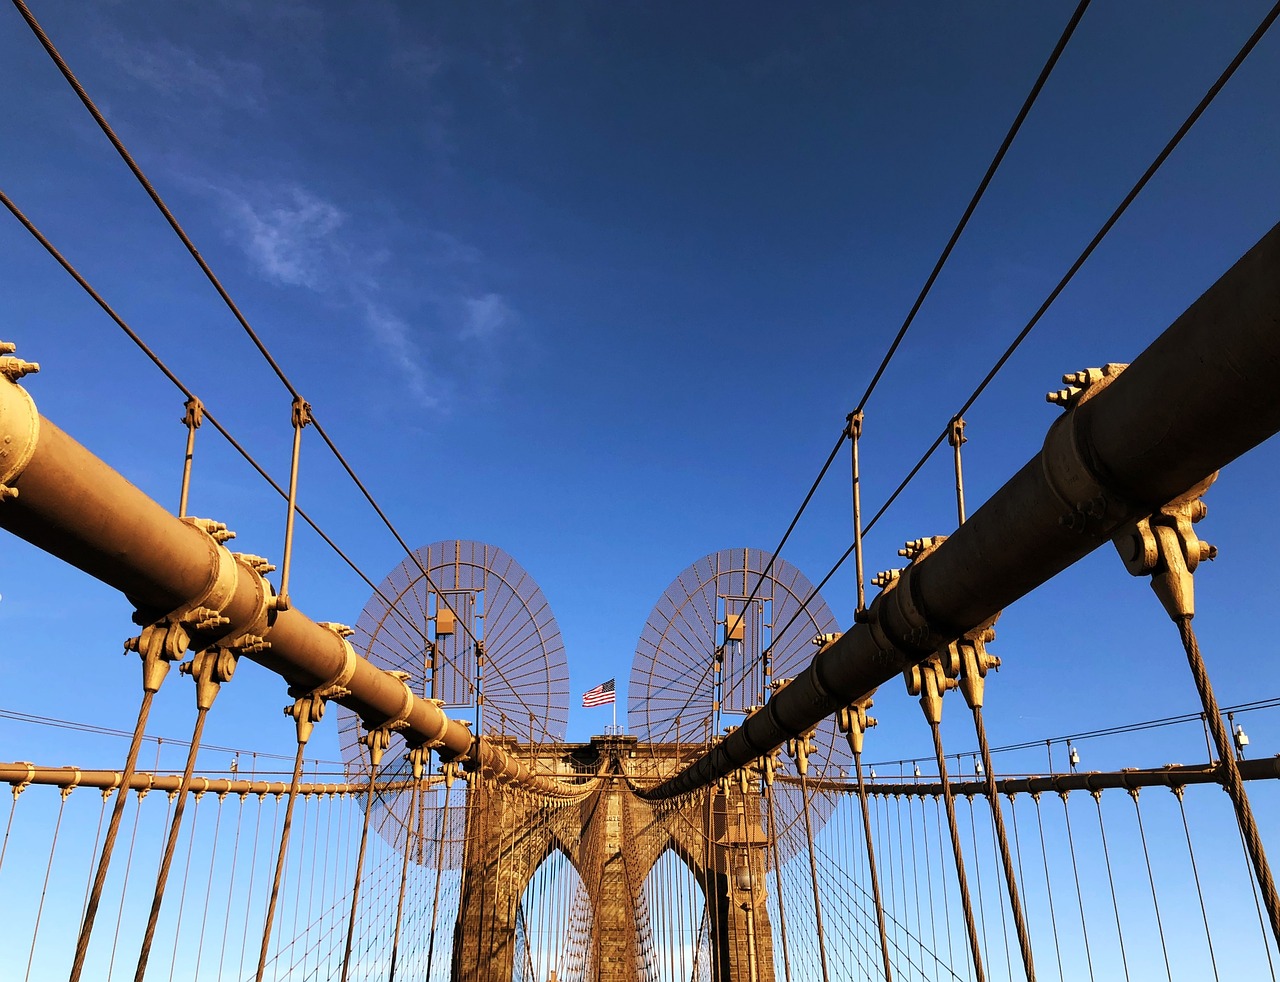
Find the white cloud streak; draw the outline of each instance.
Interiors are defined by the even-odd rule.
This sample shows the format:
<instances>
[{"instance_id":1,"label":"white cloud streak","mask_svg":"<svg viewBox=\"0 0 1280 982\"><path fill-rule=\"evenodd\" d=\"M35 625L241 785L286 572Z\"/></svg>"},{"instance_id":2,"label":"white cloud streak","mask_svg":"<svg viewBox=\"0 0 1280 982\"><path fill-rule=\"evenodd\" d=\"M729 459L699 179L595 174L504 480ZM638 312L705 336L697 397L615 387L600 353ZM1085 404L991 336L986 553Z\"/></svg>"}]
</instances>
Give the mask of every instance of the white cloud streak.
<instances>
[{"instance_id":1,"label":"white cloud streak","mask_svg":"<svg viewBox=\"0 0 1280 982\"><path fill-rule=\"evenodd\" d=\"M382 235L374 237L353 228L348 213L297 183L239 191L214 186L222 199L231 237L244 251L257 275L272 284L306 289L358 310L373 341L398 371L412 399L425 409L444 412L449 408L449 394L458 390L456 375L470 375L477 363L458 343L480 344L487 350L500 339L509 337L519 316L501 293L473 289L470 283L482 258L479 251L446 233L432 230L414 237L419 255L398 258L414 274L413 304L435 311L435 316L406 318L387 297L395 291L384 283L394 258ZM429 363L423 349L433 340L431 347L454 355L446 365ZM425 267L431 287L421 287ZM493 360L487 359L484 371L493 372Z\"/></svg>"}]
</instances>

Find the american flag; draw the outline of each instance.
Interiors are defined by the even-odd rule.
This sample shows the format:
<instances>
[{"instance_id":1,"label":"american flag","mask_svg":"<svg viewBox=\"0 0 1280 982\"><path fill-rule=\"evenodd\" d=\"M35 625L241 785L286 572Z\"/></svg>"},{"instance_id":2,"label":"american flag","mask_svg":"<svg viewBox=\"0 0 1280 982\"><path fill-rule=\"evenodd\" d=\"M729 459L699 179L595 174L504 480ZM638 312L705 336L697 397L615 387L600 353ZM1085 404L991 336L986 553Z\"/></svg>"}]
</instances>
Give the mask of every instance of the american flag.
<instances>
[{"instance_id":1,"label":"american flag","mask_svg":"<svg viewBox=\"0 0 1280 982\"><path fill-rule=\"evenodd\" d=\"M611 679L584 693L582 700L583 707L593 707L615 703L615 679Z\"/></svg>"}]
</instances>

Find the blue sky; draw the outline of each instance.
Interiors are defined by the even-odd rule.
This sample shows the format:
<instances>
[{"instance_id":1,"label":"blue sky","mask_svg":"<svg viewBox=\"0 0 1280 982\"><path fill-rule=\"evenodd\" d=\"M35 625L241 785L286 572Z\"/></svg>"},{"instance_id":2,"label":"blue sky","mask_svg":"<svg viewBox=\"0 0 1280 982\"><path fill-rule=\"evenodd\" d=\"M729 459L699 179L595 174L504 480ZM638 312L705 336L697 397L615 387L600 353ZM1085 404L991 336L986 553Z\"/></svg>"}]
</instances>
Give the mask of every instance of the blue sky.
<instances>
[{"instance_id":1,"label":"blue sky","mask_svg":"<svg viewBox=\"0 0 1280 982\"><path fill-rule=\"evenodd\" d=\"M264 339L412 545L458 536L496 543L536 577L559 619L569 663L572 699L612 674L624 699L632 654L650 607L680 570L718 548L773 547L880 358L1073 8L1071 4L848 4L789 9L737 4L359 5L223 0L198 6L166 3L34 4L35 12ZM1268 7L1255 3L1097 3L1089 11L867 411L863 501L878 507L1237 50ZM1280 216L1280 36L1268 36L970 414L965 466L972 509L1036 451L1056 411L1042 402L1062 372L1134 357ZM276 476L287 475L290 401L12 10L0 12L0 184ZM1197 709L1175 634L1147 589L1102 551L1006 612L995 649L1006 665L989 690L995 745ZM18 226L0 220L3 337L45 368L27 384L44 414L168 506L177 505L183 401ZM136 667L117 655L130 613L119 596L9 537L0 548L0 706L128 728L136 701ZM1224 705L1275 695L1278 681L1266 629L1276 596L1273 445L1225 470L1201 531L1223 554L1199 576L1201 637ZM207 427L201 431L191 509L232 525L240 549L279 557L283 507ZM404 557L309 432L299 500L376 580ZM211 742L289 748L281 685L247 665L209 723ZM949 462L938 457L868 539L869 570L895 565L901 541L953 527ZM300 533L292 594L311 616L354 623L369 591L307 532ZM850 541L848 470L842 463L824 485L785 555L816 582ZM880 695L868 756L890 760L929 752L916 709L898 687ZM1194 734L1142 739L1085 760L1088 767L1190 761L1204 752ZM95 764L69 736L7 729L5 757ZM174 683L156 708L156 732L186 734L190 695ZM851 569L823 594L843 623L854 608ZM570 737L601 731L608 711L573 708ZM1259 721L1255 749L1275 753L1280 731ZM316 752L336 755L332 725L317 734ZM973 746L958 712L953 750Z\"/></svg>"},{"instance_id":2,"label":"blue sky","mask_svg":"<svg viewBox=\"0 0 1280 982\"><path fill-rule=\"evenodd\" d=\"M829 7L787 17L727 5L504 8L310 5L225 3L194 9L169 4L39 5L36 13L254 324L412 545L456 536L490 541L509 551L541 584L560 620L576 695L611 674L623 685L646 612L680 569L717 548L775 544L1066 21L1070 5ZM1261 3L1216 10L1198 5L1100 4L1089 11L866 414L864 499L880 503L1262 17ZM1062 371L1132 357L1276 219L1277 40L1266 39L969 417L968 497L978 503L1036 449L1055 411L1041 402ZM277 476L287 473L288 399L15 15L2 35L4 188ZM166 504L176 499L182 400L11 220L0 226L7 296L6 335L46 368L29 386L46 414ZM1006 615L1006 686L1034 694L1072 658L1105 677L1119 651L1171 649L1152 601L1102 554ZM110 652L125 618L120 600L10 540L3 551L5 636L59 652L71 633L53 591L69 591L100 616L84 641ZM240 547L278 557L282 508L206 427L200 434L192 508L237 528ZM308 433L300 500L376 579L400 561L399 549ZM1192 702L1177 671L1148 696L1102 688L1067 707L1033 700L1014 730L1048 735ZM902 539L951 528L948 463L939 457L867 542L870 569L893 565ZM354 621L369 591L304 532L292 592L314 616ZM786 553L816 582L850 538L845 466L835 468ZM1276 471L1265 449L1227 474L1213 493L1207 536L1252 545L1260 519L1252 490ZM1230 541L1201 589L1264 610L1274 575ZM1223 701L1250 699L1266 679L1222 671ZM842 621L852 608L851 575L838 575L824 595ZM1089 624L1113 652L1054 640ZM576 709L569 732L585 737L605 720ZM92 707L64 694L45 708L88 717ZM1243 659L1225 623L1222 660ZM8 671L27 671L6 639Z\"/></svg>"},{"instance_id":3,"label":"blue sky","mask_svg":"<svg viewBox=\"0 0 1280 982\"><path fill-rule=\"evenodd\" d=\"M457 536L501 545L537 578L560 621L576 697L611 674L624 690L636 638L651 605L682 568L720 547L772 547L834 439L1070 13L1070 4L842 6L788 15L738 5L510 7L272 4L225 2L194 8L169 4L36 5L36 13L240 304L412 545ZM866 414L864 500L879 504L1259 21L1265 5L1101 4L1090 10ZM1055 411L1041 401L1063 370L1132 357L1276 220L1280 40L1266 39L969 417L968 497L976 505L1036 450ZM0 34L3 187L277 476L287 473L288 399L16 16ZM992 737L1012 741L1194 707L1155 602L1102 553L1038 592L1003 620L1001 682L1020 705ZM43 412L164 503L176 499L182 400L13 222L1 222L7 337L45 368L29 385ZM1202 577L1203 620L1224 703L1273 694L1275 673L1258 671L1236 625L1270 609L1265 507L1254 491L1276 476L1274 452L1264 449L1229 471L1212 493L1206 534L1224 554ZM2 555L5 672L34 685L32 665L74 646L99 653L74 669L131 701L135 679L111 656L128 620L120 599L10 539ZM278 557L282 508L206 427L200 434L192 508L236 527L241 548ZM309 433L300 500L376 579L403 557ZM901 540L952 526L948 463L939 457L867 542L870 569L894 565ZM353 622L369 591L306 532L301 534L293 595L314 616ZM835 468L785 555L816 581L850 538L844 466ZM51 715L95 718L91 697L38 685L23 702ZM256 677L223 725L232 727L281 699L269 680ZM904 693L879 715L904 720L891 745L928 748ZM851 570L824 592L842 621L852 608ZM573 710L571 736L601 730L606 711ZM1073 699L1044 700L1066 672L1081 680ZM66 596L85 607L89 628L65 618Z\"/></svg>"}]
</instances>

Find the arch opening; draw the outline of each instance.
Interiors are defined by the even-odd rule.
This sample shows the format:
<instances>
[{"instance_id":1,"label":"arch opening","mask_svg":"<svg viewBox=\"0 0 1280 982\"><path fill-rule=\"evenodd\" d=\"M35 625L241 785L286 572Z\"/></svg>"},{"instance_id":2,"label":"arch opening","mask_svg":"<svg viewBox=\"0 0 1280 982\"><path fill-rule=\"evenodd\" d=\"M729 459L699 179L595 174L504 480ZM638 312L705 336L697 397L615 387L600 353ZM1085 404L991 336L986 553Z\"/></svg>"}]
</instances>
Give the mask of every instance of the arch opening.
<instances>
[{"instance_id":1,"label":"arch opening","mask_svg":"<svg viewBox=\"0 0 1280 982\"><path fill-rule=\"evenodd\" d=\"M650 982L686 982L693 978L711 978L711 928L705 900L705 884L701 883L688 863L673 846L668 846L657 858L646 877L638 899L637 912L641 977Z\"/></svg>"},{"instance_id":2,"label":"arch opening","mask_svg":"<svg viewBox=\"0 0 1280 982\"><path fill-rule=\"evenodd\" d=\"M517 908L515 957L512 978L513 982L584 982L592 977L591 954L592 905L584 882L569 857L560 845L553 845L530 877Z\"/></svg>"}]
</instances>

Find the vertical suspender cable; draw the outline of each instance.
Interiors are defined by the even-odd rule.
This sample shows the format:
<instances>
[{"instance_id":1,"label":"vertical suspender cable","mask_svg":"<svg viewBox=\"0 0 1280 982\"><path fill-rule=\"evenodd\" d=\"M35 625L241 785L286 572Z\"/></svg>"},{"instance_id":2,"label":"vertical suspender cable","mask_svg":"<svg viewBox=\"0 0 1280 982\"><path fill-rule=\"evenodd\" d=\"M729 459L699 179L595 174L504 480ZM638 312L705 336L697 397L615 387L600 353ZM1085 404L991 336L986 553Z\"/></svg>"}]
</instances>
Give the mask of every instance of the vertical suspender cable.
<instances>
[{"instance_id":1,"label":"vertical suspender cable","mask_svg":"<svg viewBox=\"0 0 1280 982\"><path fill-rule=\"evenodd\" d=\"M1094 980L1094 974L1088 930L1079 875L1078 865L1075 852L1070 818L1068 801L1069 793L1063 790L1059 795L1063 806L1065 823L1076 891L1086 958L1090 979Z\"/></svg>"},{"instance_id":2,"label":"vertical suspender cable","mask_svg":"<svg viewBox=\"0 0 1280 982\"><path fill-rule=\"evenodd\" d=\"M802 768L800 775L803 812L808 849L810 870L812 879L816 932L823 982L830 982L829 975L817 869L807 779Z\"/></svg>"}]
</instances>

